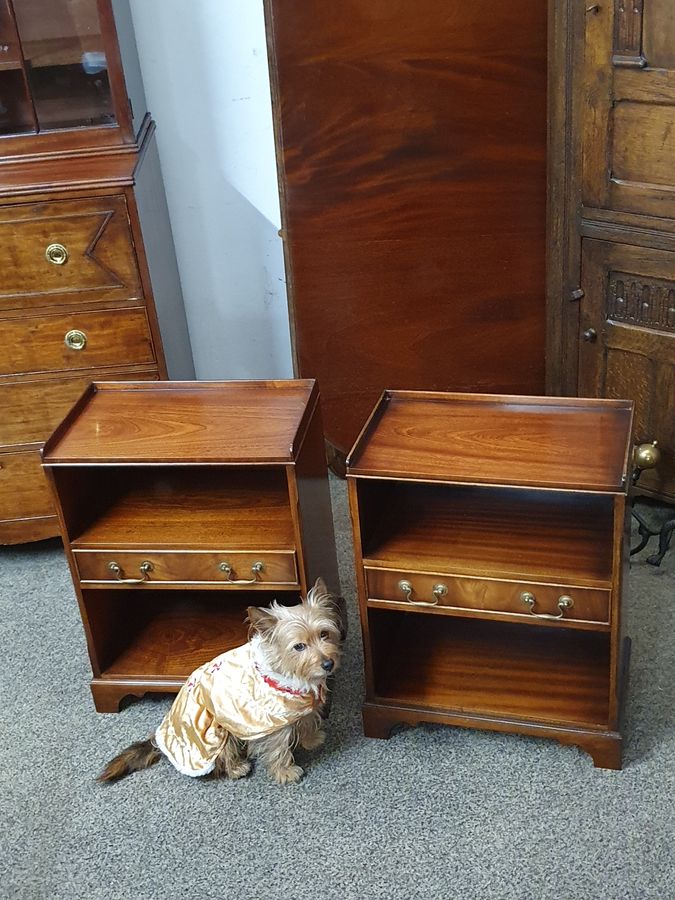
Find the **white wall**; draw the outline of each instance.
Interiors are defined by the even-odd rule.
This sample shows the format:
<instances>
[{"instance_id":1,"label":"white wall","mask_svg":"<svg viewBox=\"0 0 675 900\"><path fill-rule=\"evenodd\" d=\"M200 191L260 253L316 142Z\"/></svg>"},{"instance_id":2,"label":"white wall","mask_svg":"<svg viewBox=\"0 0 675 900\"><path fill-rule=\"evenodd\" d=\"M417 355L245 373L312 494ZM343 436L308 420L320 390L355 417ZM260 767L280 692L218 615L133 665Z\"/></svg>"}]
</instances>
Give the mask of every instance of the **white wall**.
<instances>
[{"instance_id":1,"label":"white wall","mask_svg":"<svg viewBox=\"0 0 675 900\"><path fill-rule=\"evenodd\" d=\"M199 379L291 377L292 367L282 248L278 232L280 220L262 0L130 0L148 106L157 124L157 137L197 374Z\"/></svg>"}]
</instances>

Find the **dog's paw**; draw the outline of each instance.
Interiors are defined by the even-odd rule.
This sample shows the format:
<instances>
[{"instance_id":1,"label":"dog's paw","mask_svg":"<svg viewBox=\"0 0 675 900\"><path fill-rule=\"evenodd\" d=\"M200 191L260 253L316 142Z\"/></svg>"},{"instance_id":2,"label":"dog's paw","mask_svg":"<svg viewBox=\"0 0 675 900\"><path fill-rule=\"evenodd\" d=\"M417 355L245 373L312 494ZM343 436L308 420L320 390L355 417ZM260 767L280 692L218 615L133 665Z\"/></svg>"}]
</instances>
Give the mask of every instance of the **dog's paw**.
<instances>
[{"instance_id":1,"label":"dog's paw","mask_svg":"<svg viewBox=\"0 0 675 900\"><path fill-rule=\"evenodd\" d=\"M318 730L309 734L303 735L299 742L302 748L308 750L313 750L318 748L324 744L327 736L323 730Z\"/></svg>"},{"instance_id":2,"label":"dog's paw","mask_svg":"<svg viewBox=\"0 0 675 900\"><path fill-rule=\"evenodd\" d=\"M300 766L294 765L273 770L270 773L275 782L282 785L298 783L301 779L305 771Z\"/></svg>"},{"instance_id":3,"label":"dog's paw","mask_svg":"<svg viewBox=\"0 0 675 900\"><path fill-rule=\"evenodd\" d=\"M251 771L252 765L250 761L246 760L243 760L236 765L232 767L228 774L230 779L234 780L246 777Z\"/></svg>"}]
</instances>

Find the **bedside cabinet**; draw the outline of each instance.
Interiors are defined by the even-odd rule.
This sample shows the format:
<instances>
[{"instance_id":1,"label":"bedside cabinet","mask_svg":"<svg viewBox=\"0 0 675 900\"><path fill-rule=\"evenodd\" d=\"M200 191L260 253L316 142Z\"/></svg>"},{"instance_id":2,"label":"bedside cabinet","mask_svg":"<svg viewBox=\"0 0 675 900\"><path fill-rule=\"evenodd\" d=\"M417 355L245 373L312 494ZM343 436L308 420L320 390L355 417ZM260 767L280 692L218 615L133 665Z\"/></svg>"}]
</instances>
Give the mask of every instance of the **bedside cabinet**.
<instances>
[{"instance_id":1,"label":"bedside cabinet","mask_svg":"<svg viewBox=\"0 0 675 900\"><path fill-rule=\"evenodd\" d=\"M45 445L42 462L53 488L67 556L80 606L93 671L92 692L98 712L116 712L123 696L178 690L189 674L203 662L247 641L246 610L249 605L265 606L273 599L296 604L320 575L336 595L339 587L318 389L312 380L264 382L223 382L93 383Z\"/></svg>"},{"instance_id":2,"label":"bedside cabinet","mask_svg":"<svg viewBox=\"0 0 675 900\"><path fill-rule=\"evenodd\" d=\"M569 399L386 391L349 455L347 474L366 665L365 734L385 738L395 724L431 722L543 736L583 747L601 767L621 768L621 708L630 644L621 631L621 596L627 562L624 538L628 520L626 500L633 403L626 401Z\"/></svg>"}]
</instances>

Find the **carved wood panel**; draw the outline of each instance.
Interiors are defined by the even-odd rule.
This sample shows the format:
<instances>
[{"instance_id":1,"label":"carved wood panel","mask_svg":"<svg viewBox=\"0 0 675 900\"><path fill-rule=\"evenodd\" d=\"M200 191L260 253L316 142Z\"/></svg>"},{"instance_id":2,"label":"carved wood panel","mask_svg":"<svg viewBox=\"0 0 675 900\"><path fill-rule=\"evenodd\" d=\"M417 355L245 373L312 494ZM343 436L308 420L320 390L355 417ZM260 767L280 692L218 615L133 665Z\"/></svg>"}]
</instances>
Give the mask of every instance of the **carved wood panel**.
<instances>
[{"instance_id":1,"label":"carved wood panel","mask_svg":"<svg viewBox=\"0 0 675 900\"><path fill-rule=\"evenodd\" d=\"M578 393L582 396L592 396L634 400L636 404L634 437L638 441L657 440L662 452L662 459L657 470L642 473L640 487L666 497L675 498L675 253L609 242L585 239L582 252L582 284L585 294L581 304Z\"/></svg>"},{"instance_id":2,"label":"carved wood panel","mask_svg":"<svg viewBox=\"0 0 675 900\"><path fill-rule=\"evenodd\" d=\"M675 50L669 42L675 39L675 5L669 0L651 6L651 0L615 0L614 4L590 6L586 18L584 50L582 199L585 206L663 217L675 218Z\"/></svg>"}]
</instances>

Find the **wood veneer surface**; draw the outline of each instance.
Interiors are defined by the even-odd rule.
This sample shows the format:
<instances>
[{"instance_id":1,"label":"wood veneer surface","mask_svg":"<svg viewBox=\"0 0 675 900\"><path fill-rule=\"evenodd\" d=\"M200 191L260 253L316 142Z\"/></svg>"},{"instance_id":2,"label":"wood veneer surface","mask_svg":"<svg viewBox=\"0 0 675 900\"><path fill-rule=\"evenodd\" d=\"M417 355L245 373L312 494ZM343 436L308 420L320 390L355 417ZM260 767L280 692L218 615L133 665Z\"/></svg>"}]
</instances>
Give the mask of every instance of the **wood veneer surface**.
<instances>
[{"instance_id":1,"label":"wood veneer surface","mask_svg":"<svg viewBox=\"0 0 675 900\"><path fill-rule=\"evenodd\" d=\"M579 496L507 489L497 491L493 489L398 483L391 486L382 510L367 533L362 532L364 564L435 572L546 581L560 580L566 583L609 586L612 575L612 548L613 508L608 498L589 495Z\"/></svg>"},{"instance_id":2,"label":"wood veneer surface","mask_svg":"<svg viewBox=\"0 0 675 900\"><path fill-rule=\"evenodd\" d=\"M358 441L348 461L350 474L467 482L615 492L621 490L626 476L632 412L632 401L597 401L515 397L499 397L387 391L365 440Z\"/></svg>"},{"instance_id":3,"label":"wood veneer surface","mask_svg":"<svg viewBox=\"0 0 675 900\"><path fill-rule=\"evenodd\" d=\"M609 713L609 640L606 634L471 620L410 613L370 611L371 633L376 648L376 696L401 703L456 711L529 718L551 722L606 727Z\"/></svg>"},{"instance_id":4,"label":"wood veneer surface","mask_svg":"<svg viewBox=\"0 0 675 900\"><path fill-rule=\"evenodd\" d=\"M46 445L45 461L51 463L88 462L157 463L166 462L197 463L202 462L245 463L288 462L293 460L295 442L305 417L308 400L315 389L314 382L300 380L272 382L165 382L149 387L140 383L96 384L78 416Z\"/></svg>"},{"instance_id":5,"label":"wood veneer surface","mask_svg":"<svg viewBox=\"0 0 675 900\"><path fill-rule=\"evenodd\" d=\"M547 3L493 0L419 0L415 4L377 0L346 0L338 4L312 0L266 0L282 191L282 209L298 372L321 383L327 439L346 453L377 396L388 384L411 388L542 392L544 383L545 218L546 196Z\"/></svg>"},{"instance_id":6,"label":"wood veneer surface","mask_svg":"<svg viewBox=\"0 0 675 900\"><path fill-rule=\"evenodd\" d=\"M107 478L119 480L120 486L96 513L95 518L70 542L77 549L95 549L99 547L160 549L168 548L293 550L295 546L294 531L284 472L229 470L225 473L191 469L164 470L143 470L111 471Z\"/></svg>"}]
</instances>

